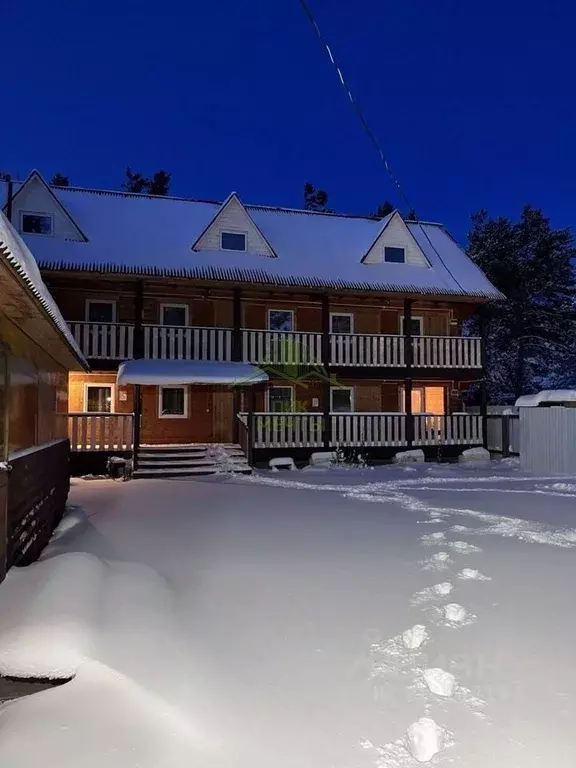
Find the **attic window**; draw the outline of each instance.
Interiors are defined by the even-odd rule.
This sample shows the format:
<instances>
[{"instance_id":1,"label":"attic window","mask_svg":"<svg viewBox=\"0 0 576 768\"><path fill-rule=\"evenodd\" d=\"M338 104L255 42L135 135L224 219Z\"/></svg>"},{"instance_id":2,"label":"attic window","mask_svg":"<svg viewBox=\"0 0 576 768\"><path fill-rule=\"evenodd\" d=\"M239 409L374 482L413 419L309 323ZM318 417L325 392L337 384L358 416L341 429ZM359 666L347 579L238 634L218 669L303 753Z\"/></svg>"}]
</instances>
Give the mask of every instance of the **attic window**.
<instances>
[{"instance_id":1,"label":"attic window","mask_svg":"<svg viewBox=\"0 0 576 768\"><path fill-rule=\"evenodd\" d=\"M240 251L246 251L246 233L221 231L221 250Z\"/></svg>"},{"instance_id":2,"label":"attic window","mask_svg":"<svg viewBox=\"0 0 576 768\"><path fill-rule=\"evenodd\" d=\"M384 246L384 261L391 263L405 263L405 249L401 247L394 247Z\"/></svg>"},{"instance_id":3,"label":"attic window","mask_svg":"<svg viewBox=\"0 0 576 768\"><path fill-rule=\"evenodd\" d=\"M22 233L33 234L37 234L51 236L53 233L53 217L49 214L32 213L22 212L21 215L21 224L20 228Z\"/></svg>"}]
</instances>

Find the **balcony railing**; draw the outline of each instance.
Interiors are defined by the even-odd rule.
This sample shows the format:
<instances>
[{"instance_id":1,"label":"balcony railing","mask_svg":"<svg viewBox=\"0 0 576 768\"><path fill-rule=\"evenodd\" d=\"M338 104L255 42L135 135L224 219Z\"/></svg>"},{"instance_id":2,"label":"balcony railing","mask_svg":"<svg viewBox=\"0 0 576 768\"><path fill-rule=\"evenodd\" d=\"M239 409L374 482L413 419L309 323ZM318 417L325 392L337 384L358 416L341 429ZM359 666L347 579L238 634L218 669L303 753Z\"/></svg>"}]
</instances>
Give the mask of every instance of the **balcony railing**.
<instances>
[{"instance_id":1,"label":"balcony railing","mask_svg":"<svg viewBox=\"0 0 576 768\"><path fill-rule=\"evenodd\" d=\"M282 413L258 412L253 414L239 414L247 439L251 435L253 448L323 448L325 419L323 413ZM328 442L330 449L338 446L355 447L407 447L407 414L394 412L358 412L354 413L331 413L328 417ZM413 415L414 431L413 446L456 445L481 445L483 440L481 415L464 413L444 416L431 416L424 414Z\"/></svg>"},{"instance_id":2,"label":"balcony railing","mask_svg":"<svg viewBox=\"0 0 576 768\"><path fill-rule=\"evenodd\" d=\"M232 360L234 344L234 331L228 328L145 325L143 329L143 357L157 359L185 359L228 362ZM242 328L239 340L241 361L257 364L288 365L322 365L322 334L314 332L285 332ZM406 362L404 337L397 335L371 334L329 334L330 365L343 367L402 368ZM478 337L454 337L418 336L412 338L413 368L439 368L478 369L482 368L481 341ZM123 360L134 356L134 327L126 324L114 324L75 322L69 324L75 338L86 357L92 359Z\"/></svg>"},{"instance_id":3,"label":"balcony railing","mask_svg":"<svg viewBox=\"0 0 576 768\"><path fill-rule=\"evenodd\" d=\"M118 414L106 412L77 412L68 414L68 431L71 451L128 451L133 449L133 414Z\"/></svg>"}]
</instances>

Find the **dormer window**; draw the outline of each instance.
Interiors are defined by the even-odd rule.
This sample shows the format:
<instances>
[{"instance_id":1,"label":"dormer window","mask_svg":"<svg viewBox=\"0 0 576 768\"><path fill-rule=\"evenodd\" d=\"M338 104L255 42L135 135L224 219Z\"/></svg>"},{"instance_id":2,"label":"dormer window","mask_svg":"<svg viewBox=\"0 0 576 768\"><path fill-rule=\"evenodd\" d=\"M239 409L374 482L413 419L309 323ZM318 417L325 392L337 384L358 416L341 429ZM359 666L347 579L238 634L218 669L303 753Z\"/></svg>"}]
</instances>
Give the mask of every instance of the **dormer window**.
<instances>
[{"instance_id":1,"label":"dormer window","mask_svg":"<svg viewBox=\"0 0 576 768\"><path fill-rule=\"evenodd\" d=\"M384 246L384 261L390 263L405 263L405 249L401 247L394 247Z\"/></svg>"},{"instance_id":2,"label":"dormer window","mask_svg":"<svg viewBox=\"0 0 576 768\"><path fill-rule=\"evenodd\" d=\"M246 233L237 232L221 231L221 250L238 251L246 251Z\"/></svg>"},{"instance_id":3,"label":"dormer window","mask_svg":"<svg viewBox=\"0 0 576 768\"><path fill-rule=\"evenodd\" d=\"M50 214L46 214L27 212L21 212L20 229L22 233L31 234L36 234L48 236L53 235L53 216Z\"/></svg>"}]
</instances>

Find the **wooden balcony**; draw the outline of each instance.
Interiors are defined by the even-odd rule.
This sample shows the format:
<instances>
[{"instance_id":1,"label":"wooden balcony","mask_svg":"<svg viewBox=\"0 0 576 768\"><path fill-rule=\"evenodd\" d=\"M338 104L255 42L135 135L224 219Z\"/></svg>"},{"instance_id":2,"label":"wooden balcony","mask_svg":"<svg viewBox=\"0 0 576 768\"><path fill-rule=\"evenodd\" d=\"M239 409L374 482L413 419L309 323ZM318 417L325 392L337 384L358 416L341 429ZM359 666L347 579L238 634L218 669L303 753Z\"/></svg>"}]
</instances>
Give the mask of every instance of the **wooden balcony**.
<instances>
[{"instance_id":1,"label":"wooden balcony","mask_svg":"<svg viewBox=\"0 0 576 768\"><path fill-rule=\"evenodd\" d=\"M233 359L235 332L228 328L145 325L143 329L142 353L145 358L160 359L186 359L227 362ZM253 329L241 329L238 333L240 360L254 364L287 365L322 365L322 334L313 332L283 332ZM369 334L329 334L329 365L337 367L372 368L404 368L406 363L406 339L399 335ZM414 369L480 369L482 365L480 337L458 337L418 336L411 339L413 364ZM71 331L87 359L117 361L133 358L135 349L135 326L117 324L71 322Z\"/></svg>"},{"instance_id":2,"label":"wooden balcony","mask_svg":"<svg viewBox=\"0 0 576 768\"><path fill-rule=\"evenodd\" d=\"M325 416L320 413L281 413L259 412L252 414L240 414L239 418L247 437L242 438L256 449L297 448L333 449L338 446L371 448L378 447L404 447L408 446L407 433L407 414L394 412L331 413L328 417L327 447L324 441ZM418 413L413 416L414 436L412 443L413 447L459 445L466 446L481 445L483 440L482 419L481 415L464 413L445 416L432 416Z\"/></svg>"}]
</instances>

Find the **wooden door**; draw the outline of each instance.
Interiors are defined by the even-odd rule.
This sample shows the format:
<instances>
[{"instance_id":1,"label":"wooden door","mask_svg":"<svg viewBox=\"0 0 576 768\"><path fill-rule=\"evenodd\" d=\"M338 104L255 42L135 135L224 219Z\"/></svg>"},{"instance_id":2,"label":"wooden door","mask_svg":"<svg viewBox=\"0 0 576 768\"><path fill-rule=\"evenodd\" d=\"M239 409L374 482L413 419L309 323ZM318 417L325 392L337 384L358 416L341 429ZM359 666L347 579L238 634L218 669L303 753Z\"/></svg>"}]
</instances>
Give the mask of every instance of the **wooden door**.
<instances>
[{"instance_id":1,"label":"wooden door","mask_svg":"<svg viewBox=\"0 0 576 768\"><path fill-rule=\"evenodd\" d=\"M189 417L191 429L191 442L214 442L213 394L211 388L203 386L190 386L189 397Z\"/></svg>"}]
</instances>

